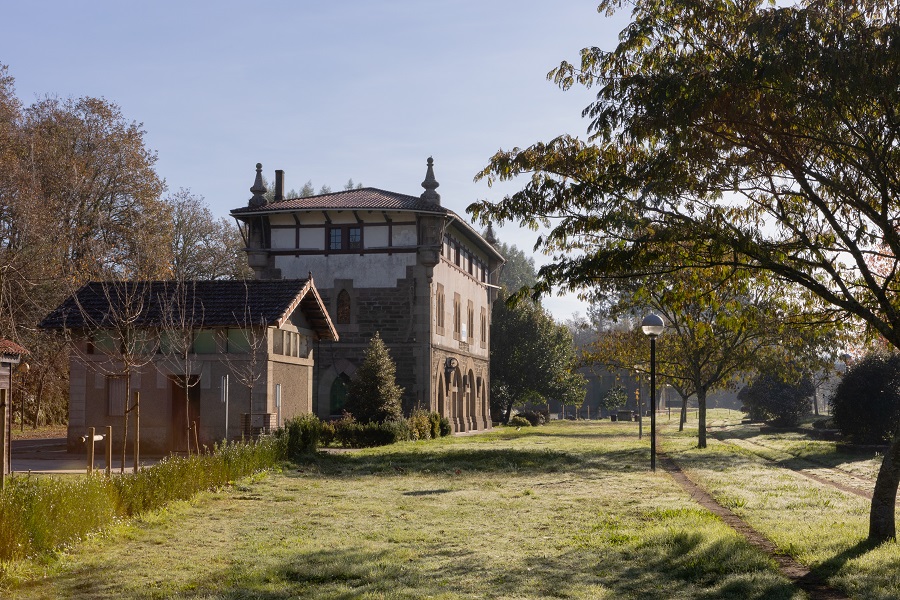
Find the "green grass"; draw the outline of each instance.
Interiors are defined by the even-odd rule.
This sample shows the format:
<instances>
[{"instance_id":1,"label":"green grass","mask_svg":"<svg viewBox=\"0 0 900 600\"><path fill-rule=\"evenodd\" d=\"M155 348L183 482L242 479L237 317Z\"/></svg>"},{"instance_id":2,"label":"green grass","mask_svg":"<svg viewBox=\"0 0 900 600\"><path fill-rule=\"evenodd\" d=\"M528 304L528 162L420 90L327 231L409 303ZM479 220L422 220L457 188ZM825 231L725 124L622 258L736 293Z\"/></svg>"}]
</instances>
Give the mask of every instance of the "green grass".
<instances>
[{"instance_id":1,"label":"green grass","mask_svg":"<svg viewBox=\"0 0 900 600\"><path fill-rule=\"evenodd\" d=\"M666 450L696 482L712 493L720 503L730 508L777 545L780 551L789 554L853 598L900 598L900 546L893 542L872 549L866 545L870 501L811 480L780 465L809 466L809 462L798 463L793 457L798 457L874 478L881 457L873 457L871 452L856 453L839 447L835 443L810 439L800 433L760 433L758 426L745 425L725 432L725 438L734 441L749 441L764 444L763 449L755 446L737 447L710 438L707 450L697 450L695 437L666 435ZM764 461L756 452L770 459ZM696 435L696 428L688 433Z\"/></svg>"},{"instance_id":2,"label":"green grass","mask_svg":"<svg viewBox=\"0 0 900 600\"><path fill-rule=\"evenodd\" d=\"M10 598L427 598L742 598L802 598L775 569L773 562L696 504L664 473L649 474L648 437L638 442L636 423L562 423L533 428L501 429L486 435L407 443L344 454L322 455L291 469L217 493L202 493L189 501L177 502L44 564L30 564L31 582L5 592Z\"/></svg>"},{"instance_id":3,"label":"green grass","mask_svg":"<svg viewBox=\"0 0 900 600\"><path fill-rule=\"evenodd\" d=\"M222 444L209 453L191 457L168 457L152 467L110 478L99 474L56 477L11 476L4 490L0 494L0 585L14 573L23 557L41 558L51 552L64 550L77 544L86 537L100 533L121 519L164 507L169 502L188 499L201 490L214 489L263 469L275 466L284 454L284 445L280 440L269 439L251 444Z\"/></svg>"}]
</instances>

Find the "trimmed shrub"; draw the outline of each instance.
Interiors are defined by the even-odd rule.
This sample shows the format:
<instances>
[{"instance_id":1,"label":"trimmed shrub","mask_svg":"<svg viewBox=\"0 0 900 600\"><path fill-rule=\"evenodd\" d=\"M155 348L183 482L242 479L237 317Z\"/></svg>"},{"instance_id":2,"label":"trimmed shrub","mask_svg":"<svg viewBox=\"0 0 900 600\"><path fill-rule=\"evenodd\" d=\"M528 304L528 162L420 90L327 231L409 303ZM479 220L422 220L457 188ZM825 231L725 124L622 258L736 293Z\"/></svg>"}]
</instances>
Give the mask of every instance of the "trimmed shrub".
<instances>
[{"instance_id":1,"label":"trimmed shrub","mask_svg":"<svg viewBox=\"0 0 900 600\"><path fill-rule=\"evenodd\" d=\"M448 417L440 417L440 436L443 437L450 435L452 432L452 428Z\"/></svg>"},{"instance_id":2,"label":"trimmed shrub","mask_svg":"<svg viewBox=\"0 0 900 600\"><path fill-rule=\"evenodd\" d=\"M900 419L900 356L874 353L866 356L851 367L844 374L830 399L833 425L841 431L842 436L856 443L869 444L885 443L891 439Z\"/></svg>"},{"instance_id":3,"label":"trimmed shrub","mask_svg":"<svg viewBox=\"0 0 900 600\"><path fill-rule=\"evenodd\" d=\"M508 426L513 427L519 427L528 426L528 427L532 426L531 422L527 418L517 415L512 417L509 421Z\"/></svg>"}]
</instances>

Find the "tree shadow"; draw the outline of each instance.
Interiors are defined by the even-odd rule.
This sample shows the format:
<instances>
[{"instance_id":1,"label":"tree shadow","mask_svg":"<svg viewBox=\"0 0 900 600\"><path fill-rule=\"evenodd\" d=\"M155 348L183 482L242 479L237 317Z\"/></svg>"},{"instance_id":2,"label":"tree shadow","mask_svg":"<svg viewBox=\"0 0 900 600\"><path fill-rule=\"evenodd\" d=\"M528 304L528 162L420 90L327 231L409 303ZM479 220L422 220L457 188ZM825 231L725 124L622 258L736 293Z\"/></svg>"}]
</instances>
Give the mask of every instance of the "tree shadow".
<instances>
[{"instance_id":1,"label":"tree shadow","mask_svg":"<svg viewBox=\"0 0 900 600\"><path fill-rule=\"evenodd\" d=\"M649 468L649 448L638 448L631 450L595 451L588 449L577 453L539 448L516 449L487 447L458 449L451 447L434 447L426 450L393 450L376 453L319 454L302 463L304 472L311 471L332 477L355 477L379 475L402 475L412 473L447 473L452 475L467 472L487 473L492 474L583 473L588 470L603 472L626 472ZM298 476L296 471L286 471L287 476Z\"/></svg>"}]
</instances>

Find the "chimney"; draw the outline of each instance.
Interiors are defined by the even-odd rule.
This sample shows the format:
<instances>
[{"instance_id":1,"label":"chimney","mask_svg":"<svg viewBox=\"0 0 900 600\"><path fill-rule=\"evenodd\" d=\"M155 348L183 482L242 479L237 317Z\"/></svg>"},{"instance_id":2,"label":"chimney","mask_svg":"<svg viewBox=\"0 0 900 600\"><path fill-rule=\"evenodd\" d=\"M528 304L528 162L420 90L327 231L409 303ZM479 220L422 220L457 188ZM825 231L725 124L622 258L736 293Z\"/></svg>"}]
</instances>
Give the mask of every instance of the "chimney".
<instances>
[{"instance_id":1,"label":"chimney","mask_svg":"<svg viewBox=\"0 0 900 600\"><path fill-rule=\"evenodd\" d=\"M284 189L284 170L275 170L275 177L274 202L278 202L284 199L283 195Z\"/></svg>"}]
</instances>

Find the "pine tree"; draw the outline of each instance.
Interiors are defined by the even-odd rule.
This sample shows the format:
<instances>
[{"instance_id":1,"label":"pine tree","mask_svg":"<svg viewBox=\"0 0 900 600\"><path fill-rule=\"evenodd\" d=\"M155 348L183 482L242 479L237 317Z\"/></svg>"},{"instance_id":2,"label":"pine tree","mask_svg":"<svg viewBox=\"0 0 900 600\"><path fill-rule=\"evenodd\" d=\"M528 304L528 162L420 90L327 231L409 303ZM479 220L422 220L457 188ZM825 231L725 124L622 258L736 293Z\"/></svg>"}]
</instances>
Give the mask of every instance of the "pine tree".
<instances>
[{"instance_id":1,"label":"pine tree","mask_svg":"<svg viewBox=\"0 0 900 600\"><path fill-rule=\"evenodd\" d=\"M371 339L362 364L349 385L346 408L359 422L383 422L387 420L402 418L401 398L403 391L396 383L396 367L378 331Z\"/></svg>"}]
</instances>

